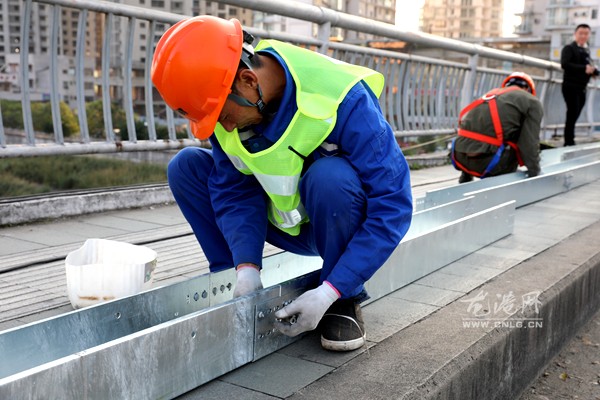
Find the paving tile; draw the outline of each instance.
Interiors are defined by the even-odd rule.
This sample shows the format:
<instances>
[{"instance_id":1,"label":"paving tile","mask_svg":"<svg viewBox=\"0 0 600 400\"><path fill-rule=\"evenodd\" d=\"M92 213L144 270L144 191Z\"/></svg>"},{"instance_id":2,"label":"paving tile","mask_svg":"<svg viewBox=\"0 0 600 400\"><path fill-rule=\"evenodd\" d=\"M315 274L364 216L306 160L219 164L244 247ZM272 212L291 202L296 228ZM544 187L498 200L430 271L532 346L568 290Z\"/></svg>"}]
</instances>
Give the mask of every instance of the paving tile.
<instances>
[{"instance_id":1,"label":"paving tile","mask_svg":"<svg viewBox=\"0 0 600 400\"><path fill-rule=\"evenodd\" d=\"M560 241L558 238L539 237L531 235L518 233L519 234L514 234L495 242L493 246L515 250L520 250L533 251L537 253L547 249L547 248L551 247ZM561 227L562 238L569 236L567 228Z\"/></svg>"},{"instance_id":2,"label":"paving tile","mask_svg":"<svg viewBox=\"0 0 600 400\"><path fill-rule=\"evenodd\" d=\"M478 250L478 253L485 255L490 255L499 257L503 257L507 259L522 261L528 259L537 254L537 253L533 251L521 250L515 250L497 247L493 244Z\"/></svg>"},{"instance_id":3,"label":"paving tile","mask_svg":"<svg viewBox=\"0 0 600 400\"><path fill-rule=\"evenodd\" d=\"M163 225L154 223L111 215L96 215L83 219L79 219L80 222L91 225L97 226L108 227L122 230L128 232L139 232L163 227Z\"/></svg>"},{"instance_id":4,"label":"paving tile","mask_svg":"<svg viewBox=\"0 0 600 400\"><path fill-rule=\"evenodd\" d=\"M481 248L479 251L470 254L458 260L460 262L464 264L469 264L489 268L494 268L499 269L504 271L513 267L521 262L521 260L514 258L509 258L507 257L481 253Z\"/></svg>"},{"instance_id":5,"label":"paving tile","mask_svg":"<svg viewBox=\"0 0 600 400\"><path fill-rule=\"evenodd\" d=\"M26 324L39 321L50 318L70 312L74 311L74 309L70 303L66 304L62 304L54 308L25 316L21 317L16 320L21 324Z\"/></svg>"},{"instance_id":6,"label":"paving tile","mask_svg":"<svg viewBox=\"0 0 600 400\"><path fill-rule=\"evenodd\" d=\"M317 332L312 332L301 339L279 350L278 352L285 355L338 368L339 367L364 352L370 347L376 343L369 342L361 348L354 351L346 352L340 352L328 351L322 348L320 342L320 334Z\"/></svg>"},{"instance_id":7,"label":"paving tile","mask_svg":"<svg viewBox=\"0 0 600 400\"><path fill-rule=\"evenodd\" d=\"M17 320L7 320L9 321L0 322L0 333L1 333L6 330L17 327L23 325L23 323L22 323Z\"/></svg>"},{"instance_id":8,"label":"paving tile","mask_svg":"<svg viewBox=\"0 0 600 400\"><path fill-rule=\"evenodd\" d=\"M158 224L166 226L181 224L186 222L186 221L177 205L169 205L171 206L157 207L148 207L139 209L118 211L120 213L112 215L124 218Z\"/></svg>"},{"instance_id":9,"label":"paving tile","mask_svg":"<svg viewBox=\"0 0 600 400\"><path fill-rule=\"evenodd\" d=\"M21 253L25 253L44 248L48 247L43 244L17 238L7 236L3 235L3 230L0 229L0 256L2 256ZM4 232L8 233L11 232L7 230Z\"/></svg>"},{"instance_id":10,"label":"paving tile","mask_svg":"<svg viewBox=\"0 0 600 400\"><path fill-rule=\"evenodd\" d=\"M412 323L437 310L439 307L426 304L413 302L388 296L375 301L364 307L363 314L365 322L365 328L368 341L379 342L396 333Z\"/></svg>"},{"instance_id":11,"label":"paving tile","mask_svg":"<svg viewBox=\"0 0 600 400\"><path fill-rule=\"evenodd\" d=\"M256 400L274 400L278 398L255 391L251 390L218 380L215 380L208 383L182 395L176 398L178 400L195 400L218 399L233 399Z\"/></svg>"},{"instance_id":12,"label":"paving tile","mask_svg":"<svg viewBox=\"0 0 600 400\"><path fill-rule=\"evenodd\" d=\"M466 277L479 278L483 279L488 280L503 272L497 269L480 266L474 266L474 265L457 261L447 266L442 268L438 271L442 273Z\"/></svg>"},{"instance_id":13,"label":"paving tile","mask_svg":"<svg viewBox=\"0 0 600 400\"><path fill-rule=\"evenodd\" d=\"M462 292L455 291L432 287L413 283L402 288L390 294L389 297L399 298L410 301L441 307L446 305L465 294Z\"/></svg>"},{"instance_id":14,"label":"paving tile","mask_svg":"<svg viewBox=\"0 0 600 400\"><path fill-rule=\"evenodd\" d=\"M513 233L513 235L524 235L536 238L544 238L553 239L557 242L561 241L575 232L572 227L559 225L553 225L550 230L543 222L537 223L522 222L521 223L517 212Z\"/></svg>"},{"instance_id":15,"label":"paving tile","mask_svg":"<svg viewBox=\"0 0 600 400\"><path fill-rule=\"evenodd\" d=\"M85 224L81 222L72 221L53 224L33 225L20 226L12 229L8 232L3 232L3 235L17 239L26 240L48 246L56 246L65 244L83 242L89 238L111 236L126 233L124 230Z\"/></svg>"},{"instance_id":16,"label":"paving tile","mask_svg":"<svg viewBox=\"0 0 600 400\"><path fill-rule=\"evenodd\" d=\"M227 374L220 378L223 381L270 395L278 397L286 397L296 392L325 375L333 370L333 368L325 365L303 360L278 353L274 353L254 363L249 364Z\"/></svg>"},{"instance_id":17,"label":"paving tile","mask_svg":"<svg viewBox=\"0 0 600 400\"><path fill-rule=\"evenodd\" d=\"M480 277L452 275L436 271L416 281L417 284L466 293L488 280L488 279Z\"/></svg>"}]
</instances>

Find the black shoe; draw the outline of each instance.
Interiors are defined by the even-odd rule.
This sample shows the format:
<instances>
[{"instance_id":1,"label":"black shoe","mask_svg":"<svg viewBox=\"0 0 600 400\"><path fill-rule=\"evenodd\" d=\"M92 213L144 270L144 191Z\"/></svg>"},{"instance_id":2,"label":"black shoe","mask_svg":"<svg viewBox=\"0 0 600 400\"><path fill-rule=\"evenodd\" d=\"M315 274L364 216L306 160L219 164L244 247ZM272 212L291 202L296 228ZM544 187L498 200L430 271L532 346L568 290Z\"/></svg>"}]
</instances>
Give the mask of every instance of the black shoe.
<instances>
[{"instance_id":1,"label":"black shoe","mask_svg":"<svg viewBox=\"0 0 600 400\"><path fill-rule=\"evenodd\" d=\"M343 300L337 300L325 313L321 321L321 344L324 349L334 351L348 351L355 350L363 346L366 341L366 337L360 304L355 303L354 299L345 299Z\"/></svg>"},{"instance_id":2,"label":"black shoe","mask_svg":"<svg viewBox=\"0 0 600 400\"><path fill-rule=\"evenodd\" d=\"M459 184L473 181L473 176L463 171L461 174L461 176L459 178Z\"/></svg>"}]
</instances>

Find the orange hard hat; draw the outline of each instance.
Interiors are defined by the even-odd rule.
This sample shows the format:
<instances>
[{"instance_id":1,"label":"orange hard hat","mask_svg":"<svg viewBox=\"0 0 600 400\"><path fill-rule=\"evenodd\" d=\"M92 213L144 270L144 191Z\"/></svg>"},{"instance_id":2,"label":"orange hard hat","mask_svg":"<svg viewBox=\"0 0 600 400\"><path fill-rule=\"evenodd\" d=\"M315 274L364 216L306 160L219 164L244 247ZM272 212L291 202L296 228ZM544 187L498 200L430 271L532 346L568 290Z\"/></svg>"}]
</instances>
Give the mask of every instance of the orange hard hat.
<instances>
[{"instance_id":1,"label":"orange hard hat","mask_svg":"<svg viewBox=\"0 0 600 400\"><path fill-rule=\"evenodd\" d=\"M151 79L167 105L191 121L192 132L199 139L207 139L213 132L222 109L232 86L242 53L243 37L242 25L237 19L226 20L211 16L197 16L179 22L169 28L162 36L157 44L151 67Z\"/></svg>"},{"instance_id":2,"label":"orange hard hat","mask_svg":"<svg viewBox=\"0 0 600 400\"><path fill-rule=\"evenodd\" d=\"M532 95L536 95L535 85L533 79L527 74L523 72L514 72L507 76L504 80L501 86L502 88L516 84L521 87L524 87L517 81L524 81L529 89Z\"/></svg>"}]
</instances>

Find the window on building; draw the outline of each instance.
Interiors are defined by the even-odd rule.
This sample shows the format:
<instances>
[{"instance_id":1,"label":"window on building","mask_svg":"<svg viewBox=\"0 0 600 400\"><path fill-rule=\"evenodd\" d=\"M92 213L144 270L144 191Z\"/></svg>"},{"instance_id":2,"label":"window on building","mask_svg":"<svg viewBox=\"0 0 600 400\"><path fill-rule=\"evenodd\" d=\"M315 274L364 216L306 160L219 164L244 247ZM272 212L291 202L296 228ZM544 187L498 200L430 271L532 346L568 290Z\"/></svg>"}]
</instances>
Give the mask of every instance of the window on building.
<instances>
[{"instance_id":1,"label":"window on building","mask_svg":"<svg viewBox=\"0 0 600 400\"><path fill-rule=\"evenodd\" d=\"M597 19L598 15L598 10L596 9L592 9L591 12L591 19Z\"/></svg>"},{"instance_id":2,"label":"window on building","mask_svg":"<svg viewBox=\"0 0 600 400\"><path fill-rule=\"evenodd\" d=\"M141 5L145 4L145 0L138 0L140 1L140 5Z\"/></svg>"},{"instance_id":3,"label":"window on building","mask_svg":"<svg viewBox=\"0 0 600 400\"><path fill-rule=\"evenodd\" d=\"M218 9L221 10L225 10L225 4L221 3L218 4Z\"/></svg>"},{"instance_id":4,"label":"window on building","mask_svg":"<svg viewBox=\"0 0 600 400\"><path fill-rule=\"evenodd\" d=\"M165 4L164 0L151 0L151 6L153 7L157 7L164 8Z\"/></svg>"},{"instance_id":5,"label":"window on building","mask_svg":"<svg viewBox=\"0 0 600 400\"><path fill-rule=\"evenodd\" d=\"M229 16L236 16L237 14L237 9L233 8L230 8L229 11Z\"/></svg>"},{"instance_id":6,"label":"window on building","mask_svg":"<svg viewBox=\"0 0 600 400\"><path fill-rule=\"evenodd\" d=\"M141 22L140 24L140 28L145 28L146 27L146 23L145 22Z\"/></svg>"}]
</instances>

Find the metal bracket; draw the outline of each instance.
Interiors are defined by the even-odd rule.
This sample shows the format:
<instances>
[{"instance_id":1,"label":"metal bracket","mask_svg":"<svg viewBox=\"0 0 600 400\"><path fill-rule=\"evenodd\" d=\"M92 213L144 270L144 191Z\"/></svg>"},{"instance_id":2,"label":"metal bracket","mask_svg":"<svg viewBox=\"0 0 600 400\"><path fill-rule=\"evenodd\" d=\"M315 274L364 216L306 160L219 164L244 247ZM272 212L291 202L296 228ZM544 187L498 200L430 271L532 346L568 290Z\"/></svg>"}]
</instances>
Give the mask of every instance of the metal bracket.
<instances>
[{"instance_id":1,"label":"metal bracket","mask_svg":"<svg viewBox=\"0 0 600 400\"><path fill-rule=\"evenodd\" d=\"M255 305L255 321L254 344L254 353L253 362L299 339L299 337L289 337L282 334L274 328L275 316L275 312L286 306L305 291L305 289L300 289L283 295L277 298L272 299Z\"/></svg>"}]
</instances>

